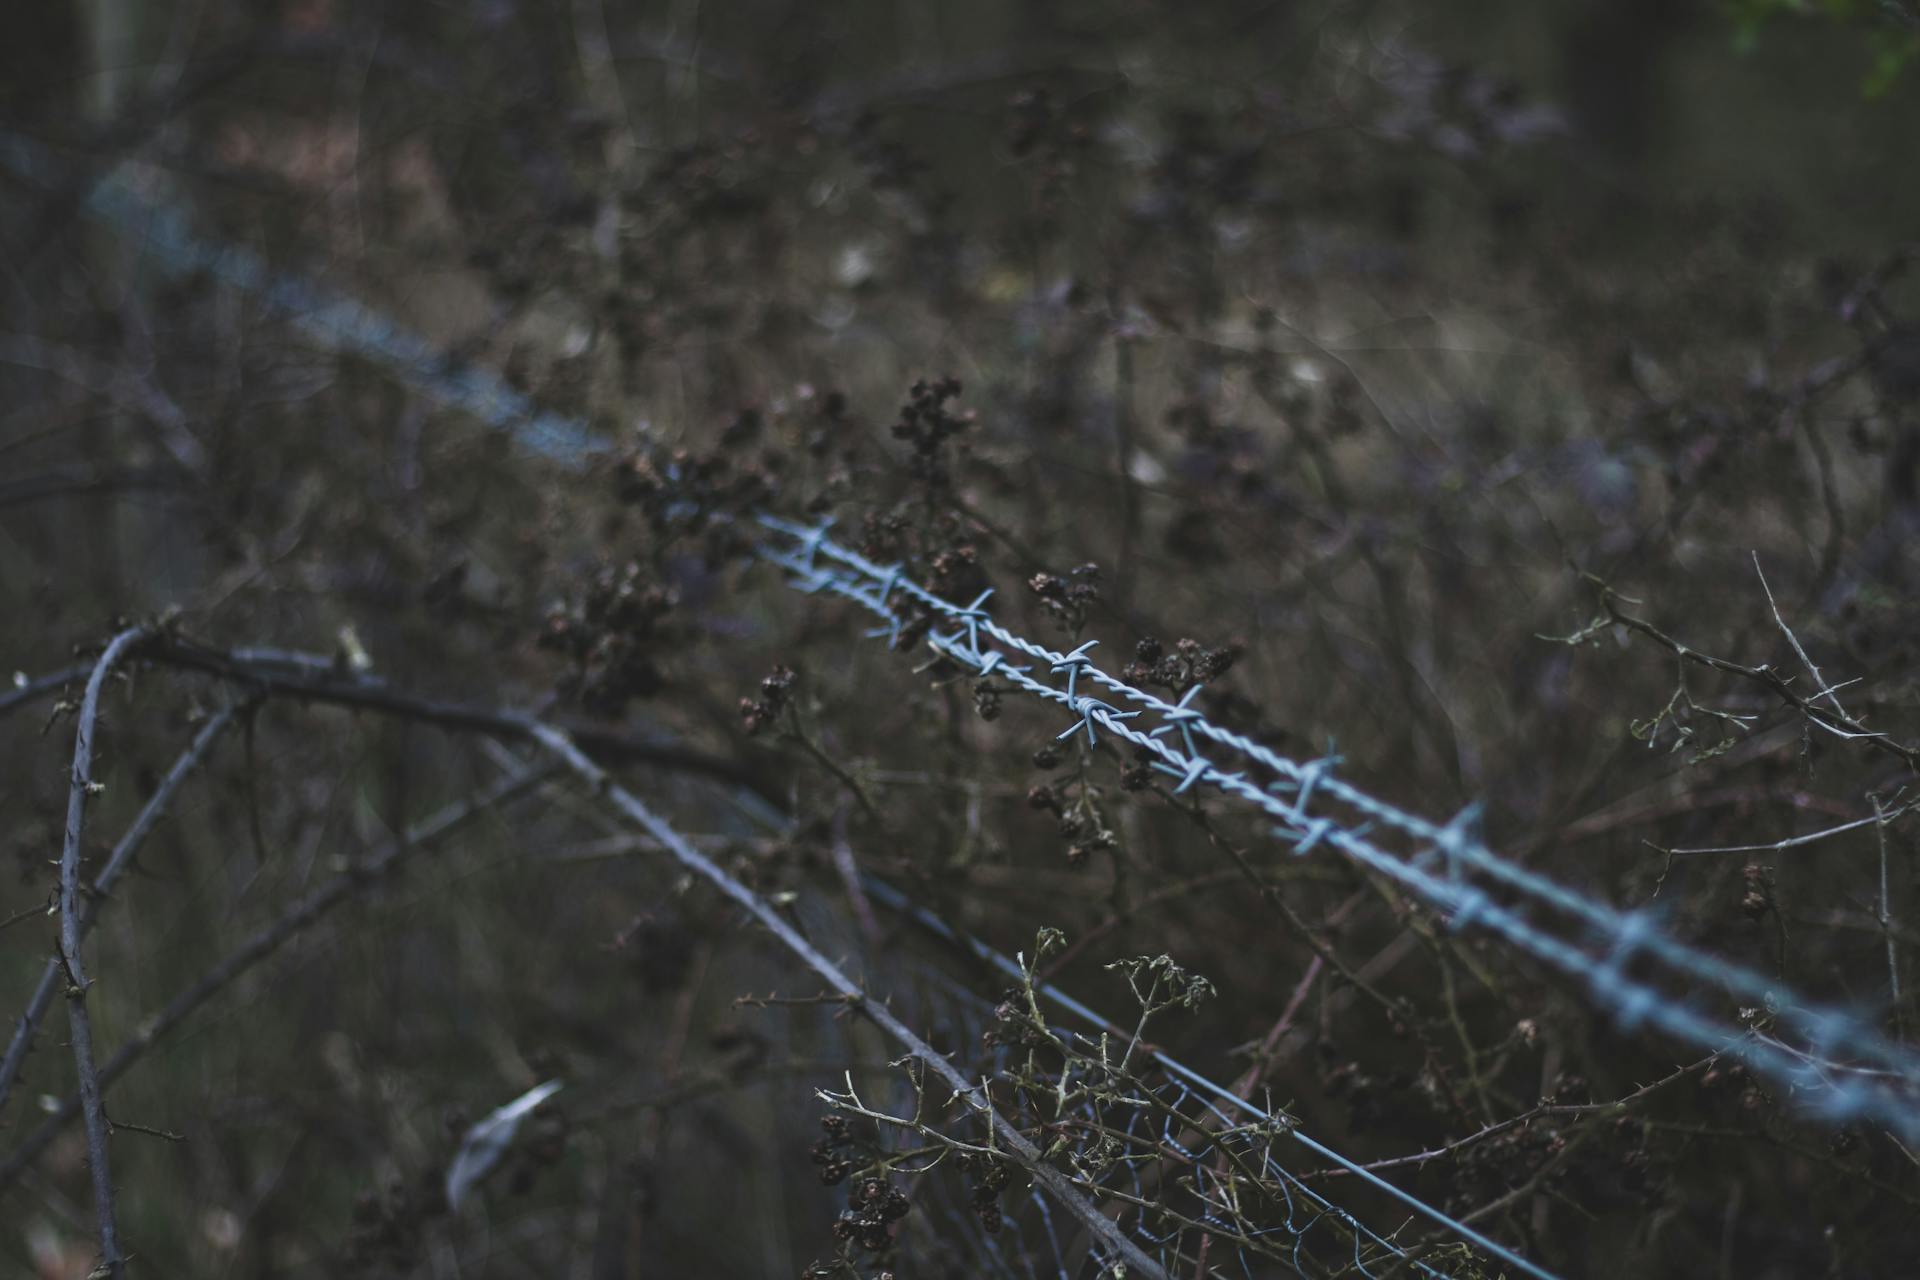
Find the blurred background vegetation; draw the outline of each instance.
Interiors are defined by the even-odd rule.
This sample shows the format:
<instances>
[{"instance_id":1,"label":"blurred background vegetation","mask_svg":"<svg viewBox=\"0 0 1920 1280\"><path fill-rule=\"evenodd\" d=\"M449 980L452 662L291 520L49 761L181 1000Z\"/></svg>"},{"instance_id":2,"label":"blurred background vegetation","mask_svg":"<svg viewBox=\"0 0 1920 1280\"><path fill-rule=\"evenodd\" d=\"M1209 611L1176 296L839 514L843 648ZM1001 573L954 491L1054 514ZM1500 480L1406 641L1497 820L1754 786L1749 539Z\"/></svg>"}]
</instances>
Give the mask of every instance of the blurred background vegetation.
<instances>
[{"instance_id":1,"label":"blurred background vegetation","mask_svg":"<svg viewBox=\"0 0 1920 1280\"><path fill-rule=\"evenodd\" d=\"M1904 6L1683 0L1018 4L494 0L458 6L91 0L17 11L0 50L0 655L24 681L93 657L123 619L161 616L197 643L311 650L425 696L550 714L707 753L733 778L632 763L621 774L971 1070L1005 984L849 891L847 857L1009 953L1054 925L1073 943L1051 976L1123 1023L1131 1002L1111 960L1169 953L1220 991L1154 1032L1198 1067L1260 1087L1355 1159L1388 1159L1456 1141L1537 1105L1615 1100L1700 1056L1650 1033L1622 1033L1578 991L1325 854L1291 860L1219 797L1191 806L1121 753L1054 743L1059 718L919 652L890 652L847 607L795 593L749 555L755 506L813 518L957 601L994 587L996 617L1060 649L1085 640L1170 696L1202 681L1208 714L1300 758L1337 748L1352 779L1436 820L1480 799L1492 847L1616 904L1658 903L1673 933L1906 1031L1919 922L1911 818L1775 854L1667 857L1670 848L1763 845L1899 807L1910 759L1820 734L1754 680L1693 668L1623 627L1574 645L1607 584L1694 651L1795 668L1760 581L1855 715L1903 742L1915 730L1920 349L1909 264L1920 214L1913 20ZM495 809L289 937L150 1049L110 1092L116 1135L114 1174L139 1275L711 1276L1069 1274L1014 1193L997 1234L952 1169L928 1174L884 1250L834 1238L848 1190L819 1179L820 1089L856 1075L898 1102L887 1046L808 983L728 906L557 783ZM1914 1153L1884 1130L1826 1125L1770 1086L1716 1066L1614 1111L1552 1116L1397 1173L1400 1183L1563 1275L1910 1275L1920 1190ZM403 718L269 699L215 746L104 911L90 954L98 1037L110 1051L251 934L420 819L516 768L518 748ZM11 708L0 753L0 1006L23 1005L50 951L47 902L69 786L69 712L47 700ZM229 686L153 663L110 687L87 854L102 857ZM81 1278L95 1254L78 1126L4 1175L0 1271ZM408 374L182 255L159 211L389 317L443 354ZM544 458L429 392L466 364L614 442L594 458ZM495 1106L550 1077L567 1083L474 1203L452 1213L440 1187L461 1133ZM56 1009L0 1122L11 1151L74 1086ZM1410 1249L1446 1238L1339 1178L1314 1185ZM1430 1251L1445 1274L1498 1274L1497 1265ZM1336 1240L1301 1269L1351 1269Z\"/></svg>"}]
</instances>

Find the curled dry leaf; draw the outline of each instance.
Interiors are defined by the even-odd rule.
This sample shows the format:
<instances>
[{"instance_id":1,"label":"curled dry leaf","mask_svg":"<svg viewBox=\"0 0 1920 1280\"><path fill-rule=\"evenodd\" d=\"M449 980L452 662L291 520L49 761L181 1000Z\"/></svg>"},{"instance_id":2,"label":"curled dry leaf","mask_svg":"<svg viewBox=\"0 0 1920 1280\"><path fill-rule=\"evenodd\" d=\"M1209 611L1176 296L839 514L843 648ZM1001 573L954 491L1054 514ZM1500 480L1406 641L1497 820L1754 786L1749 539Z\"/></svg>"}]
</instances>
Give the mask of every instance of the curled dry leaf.
<instances>
[{"instance_id":1,"label":"curled dry leaf","mask_svg":"<svg viewBox=\"0 0 1920 1280\"><path fill-rule=\"evenodd\" d=\"M457 1211L470 1191L493 1171L511 1145L522 1123L533 1111L561 1088L561 1081L553 1080L539 1085L493 1111L469 1128L449 1167L446 1179L446 1193L449 1206Z\"/></svg>"}]
</instances>

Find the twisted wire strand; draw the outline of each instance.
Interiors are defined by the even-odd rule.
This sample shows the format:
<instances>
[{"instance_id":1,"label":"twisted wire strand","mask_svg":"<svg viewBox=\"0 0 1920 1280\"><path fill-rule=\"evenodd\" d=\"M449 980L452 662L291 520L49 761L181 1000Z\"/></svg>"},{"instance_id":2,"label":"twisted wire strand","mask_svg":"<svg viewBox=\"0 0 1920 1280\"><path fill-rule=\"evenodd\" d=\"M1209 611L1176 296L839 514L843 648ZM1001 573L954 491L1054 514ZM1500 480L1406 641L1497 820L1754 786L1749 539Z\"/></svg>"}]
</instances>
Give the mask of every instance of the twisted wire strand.
<instances>
[{"instance_id":1,"label":"twisted wire strand","mask_svg":"<svg viewBox=\"0 0 1920 1280\"><path fill-rule=\"evenodd\" d=\"M1642 912L1622 912L1501 858L1469 834L1472 809L1444 825L1385 803L1330 773L1330 761L1296 762L1208 720L1188 705L1193 691L1172 704L1101 670L1084 657L1087 646L1063 655L1017 636L973 607L961 608L823 536L824 526L815 529L762 515L763 525L796 538L807 551L805 575L813 577L816 552L854 568L881 587L880 604L894 587L967 627L971 658L982 630L1013 651L1056 665L1071 658L1069 677L1078 672L1162 718L1190 748L1194 733L1264 765L1298 788L1298 813L1316 790L1372 821L1398 829L1454 862L1469 864L1619 941L1629 949L1641 948L1688 976L1724 986L1799 1027L1819 1052L1840 1045L1912 1079L1920 1068L1911 1054L1854 1017L1788 1000L1763 976L1671 940ZM484 368L449 360L434 345L373 308L296 274L275 271L245 248L196 235L184 210L142 191L123 164L92 181L83 208L87 214L108 224L175 276L202 270L259 298L326 345L375 361L430 397L506 432L535 454L576 466L612 447L583 422L547 412ZM54 186L75 167L61 162L50 148L20 135L0 130L0 164L39 186ZM1183 791L1203 779L1219 786L1223 773L1189 748L1180 764ZM974 666L991 675L999 656L989 653ZM1108 708L1084 719L1110 728Z\"/></svg>"},{"instance_id":2,"label":"twisted wire strand","mask_svg":"<svg viewBox=\"0 0 1920 1280\"><path fill-rule=\"evenodd\" d=\"M1825 1077L1827 1064L1701 1017L1620 972L1634 951L1656 957L1676 971L1751 998L1807 1037L1818 1059L1839 1046L1879 1062L1911 1089L1920 1072L1914 1056L1851 1015L1807 1004L1756 973L1668 938L1647 913L1619 910L1504 860L1471 835L1472 809L1443 825L1383 802L1331 774L1332 760L1297 762L1209 721L1188 704L1192 693L1172 704L1106 673L1085 657L1088 644L1069 654L1056 653L1004 629L973 605L961 608L824 537L824 530L761 516L767 527L799 540L804 559L766 547L762 553L799 574L804 588L845 594L880 615L895 642L901 627L885 601L895 587L962 625L969 644L936 638L934 647L985 675L999 673L1029 692L1066 705L1079 716L1070 731L1104 729L1152 752L1186 790L1203 782L1241 796L1283 820L1276 832L1302 855L1323 841L1393 878L1465 924L1478 923L1549 963L1582 978L1628 1025L1644 1021L1743 1060L1794 1088L1820 1086L1829 1115L1873 1115L1920 1141L1920 1122L1887 1091ZM275 271L249 250L197 235L180 207L143 191L122 165L92 181L83 208L175 276L204 271L261 300L325 346L370 359L429 397L507 433L531 453L574 468L612 448L608 440L580 421L545 411L484 368L449 360L438 348L373 308L299 275ZM1343 803L1367 821L1400 830L1448 861L1449 875L1468 865L1561 912L1584 921L1615 944L1610 963L1596 968L1587 954L1544 934L1476 889L1407 865L1330 818L1307 816L1307 804L1317 793ZM40 186L53 186L72 172L46 146L0 131L0 165ZM1290 807L1236 774L1226 773L1192 749L1194 734L1272 769L1296 794ZM1140 715L1076 696L1073 679L1080 673L1163 721L1154 734L1137 734L1122 721ZM1009 668L1004 653L979 649L982 631L1008 648L1069 673L1066 694ZM879 594L817 568L817 553L857 570ZM1154 735L1178 732L1184 753Z\"/></svg>"},{"instance_id":3,"label":"twisted wire strand","mask_svg":"<svg viewBox=\"0 0 1920 1280\"><path fill-rule=\"evenodd\" d=\"M369 359L424 395L506 433L528 452L565 466L578 467L613 448L609 441L582 421L546 411L486 369L454 359L389 316L308 277L271 268L260 256L238 245L195 233L190 216L177 204L146 191L124 163L90 180L82 212L112 229L167 274L177 277L204 272L266 304L324 347ZM71 178L75 166L62 162L51 149L22 135L0 130L0 165L37 186L49 189ZM1304 1185L1298 1186L1325 1214L1334 1215L1392 1249L1391 1245ZM1488 1240L1482 1246L1541 1280L1554 1277ZM1443 1215L1356 1166L1360 1175L1444 1223ZM1251 1105L1188 1072L1201 1089L1210 1088L1243 1108ZM1465 1228L1457 1228L1470 1239L1485 1239ZM1325 1157L1338 1158L1332 1152L1313 1144Z\"/></svg>"},{"instance_id":4,"label":"twisted wire strand","mask_svg":"<svg viewBox=\"0 0 1920 1280\"><path fill-rule=\"evenodd\" d=\"M544 410L493 372L476 365L452 361L435 345L382 312L307 277L273 270L259 255L243 247L197 235L186 212L176 204L142 192L134 165L120 164L88 182L82 210L110 226L175 277L203 272L262 301L326 349L354 354L399 372L409 383L446 407L457 409L508 435L538 456L576 466L609 449L609 444L584 423ZM36 140L0 129L0 166L43 188L56 188L79 169Z\"/></svg>"},{"instance_id":5,"label":"twisted wire strand","mask_svg":"<svg viewBox=\"0 0 1920 1280\"><path fill-rule=\"evenodd\" d=\"M1471 806L1445 826L1387 803L1333 775L1330 760L1296 762L1241 734L1214 724L1189 705L1199 685L1173 704L1104 671L1084 656L1090 644L1064 655L1025 639L981 614L977 605L961 608L902 577L898 566L882 568L824 535L825 525L811 528L763 515L760 524L798 539L803 547L848 565L882 586L882 604L890 586L969 627L969 653L955 654L990 675L994 668L976 658L978 633L984 631L1009 648L1060 669L1066 664L1126 699L1160 715L1169 727L1179 727L1189 748L1181 765L1183 789L1194 781L1220 782L1226 775L1191 749L1191 735L1199 734L1269 768L1300 789L1294 811L1302 812L1314 791L1347 805L1365 818L1399 830L1456 863L1465 862L1633 947L1642 947L1691 977L1720 984L1760 1004L1778 1004L1778 985L1756 973L1673 940L1654 927L1644 912L1623 912L1501 858L1470 833L1478 811ZM1852 1020L1806 1028L1812 1041L1836 1043L1843 1038L1855 1052L1879 1059L1887 1067L1910 1072L1920 1067L1911 1052Z\"/></svg>"},{"instance_id":6,"label":"twisted wire strand","mask_svg":"<svg viewBox=\"0 0 1920 1280\"><path fill-rule=\"evenodd\" d=\"M929 634L928 646L982 677L994 674L1027 693L1064 706L1078 717L1061 736L1103 730L1152 754L1159 769L1180 780L1177 792L1204 783L1256 805L1280 821L1273 831L1302 855L1325 843L1400 884L1449 917L1456 929L1476 924L1587 985L1625 1030L1648 1024L1707 1049L1734 1057L1792 1090L1819 1091L1818 1109L1836 1119L1870 1117L1920 1141L1920 1110L1881 1074L1854 1071L1823 1060L1842 1047L1878 1063L1910 1090L1920 1084L1920 1058L1846 1014L1814 1004L1752 971L1674 940L1646 912L1622 912L1500 858L1472 833L1472 808L1442 826L1385 802L1334 776L1329 758L1302 764L1212 722L1190 704L1194 689L1172 704L1099 668L1086 655L1092 641L1064 654L1016 634L984 613L985 595L964 607L945 600L904 576L900 566L880 566L827 537L827 523L808 527L763 514L760 524L797 542L797 549L761 548L761 556L794 574L791 584L806 592L826 591L852 600L885 621L880 634L897 644L902 623L888 601L896 591L960 625L949 635ZM1686 976L1718 984L1754 1000L1807 1038L1811 1057L1702 1014L1625 972L1636 952L1658 960ZM1607 947L1604 960L1553 935L1459 876L1464 867L1478 868L1509 887L1585 922ZM1278 773L1288 799L1199 755L1194 738L1215 741ZM1366 837L1375 824L1397 829L1429 847L1411 860L1395 856ZM1307 811L1315 795L1343 802L1365 821L1355 827ZM1044 682L1008 659L1009 650L1067 675L1065 689ZM1144 710L1125 711L1077 690L1082 677ZM1148 711L1160 716L1161 726L1148 732L1127 723ZM852 569L852 574L820 564L821 557ZM1444 878L1427 868L1441 859L1447 868ZM982 649L983 634L1004 648Z\"/></svg>"},{"instance_id":7,"label":"twisted wire strand","mask_svg":"<svg viewBox=\"0 0 1920 1280\"><path fill-rule=\"evenodd\" d=\"M1178 729L1186 753L1160 753L1167 764L1178 754L1182 790L1205 780L1219 786L1225 774L1191 748L1194 734L1270 768L1298 790L1293 812L1302 815L1315 791L1346 805L1365 818L1399 830L1456 864L1467 864L1562 912L1584 921L1628 951L1641 948L1686 976L1723 986L1800 1029L1819 1056L1840 1046L1912 1080L1920 1071L1914 1056L1855 1017L1807 1005L1758 974L1672 940L1642 912L1622 912L1499 857L1471 834L1472 809L1443 825L1386 803L1334 776L1326 759L1299 763L1207 719L1189 706L1193 691L1172 704L1103 671L1084 657L1087 646L1063 655L1020 637L972 607L962 608L823 536L825 527L811 528L763 515L762 524L793 537L807 550L805 574L813 576L815 552L855 569L880 587L882 606L893 587L967 627L969 661L983 631L1009 649L1055 666L1072 658L1068 685L1079 672ZM448 360L432 344L372 308L300 276L272 270L248 249L197 236L183 210L141 191L122 166L103 175L90 186L84 210L120 232L175 275L203 270L263 300L323 343L375 361L433 398L509 433L530 452L575 466L611 446L582 422L547 412L485 369ZM57 183L71 170L45 146L17 134L0 133L0 164L42 186ZM1111 728L1111 708L1096 708L1083 721ZM991 675L1000 657L991 651L969 665ZM885 608L879 611L898 636L897 622ZM1046 696L1070 705L1073 700L1046 689ZM1308 840L1323 828L1309 825Z\"/></svg>"}]
</instances>

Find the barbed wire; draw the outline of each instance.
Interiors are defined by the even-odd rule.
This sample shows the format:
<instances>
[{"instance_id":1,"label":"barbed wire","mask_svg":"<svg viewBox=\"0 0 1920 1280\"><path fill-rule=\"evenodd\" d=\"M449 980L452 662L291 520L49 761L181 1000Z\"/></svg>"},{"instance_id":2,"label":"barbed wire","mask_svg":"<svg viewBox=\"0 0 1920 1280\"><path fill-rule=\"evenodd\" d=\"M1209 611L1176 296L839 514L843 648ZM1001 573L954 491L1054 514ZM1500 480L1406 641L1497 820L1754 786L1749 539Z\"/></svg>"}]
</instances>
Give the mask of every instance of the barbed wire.
<instances>
[{"instance_id":1,"label":"barbed wire","mask_svg":"<svg viewBox=\"0 0 1920 1280\"><path fill-rule=\"evenodd\" d=\"M506 433L521 446L544 458L576 466L612 448L585 423L543 409L490 370L470 363L449 360L445 351L383 312L299 274L274 270L251 249L195 234L188 214L176 203L143 192L136 166L125 162L93 176L34 139L0 129L0 167L48 191L77 181L84 191L83 212L107 224L175 277L203 272L260 300L326 349L357 355L399 372L432 399Z\"/></svg>"},{"instance_id":2,"label":"barbed wire","mask_svg":"<svg viewBox=\"0 0 1920 1280\"><path fill-rule=\"evenodd\" d=\"M258 256L241 247L196 235L186 212L164 200L147 196L120 165L89 181L83 211L107 224L176 276L204 271L261 300L325 346L374 361L439 403L467 412L541 457L576 466L612 447L585 423L543 411L488 370L448 359L433 345L380 312L296 274L271 270ZM1555 1280L1548 1273L1301 1134L1302 1144L1361 1175L1399 1199L1540 1280ZM70 169L39 143L0 131L0 164L40 186L71 180ZM1363 1236L1395 1248L1315 1191L1295 1182L1306 1199L1350 1226L1357 1241ZM1174 1064L1161 1064L1199 1089L1248 1107L1228 1091ZM1098 1022L1097 1015L1076 1004L1080 1013Z\"/></svg>"},{"instance_id":3,"label":"barbed wire","mask_svg":"<svg viewBox=\"0 0 1920 1280\"><path fill-rule=\"evenodd\" d=\"M1393 806L1336 776L1337 756L1297 762L1207 719L1193 704L1197 686L1170 703L1101 669L1087 656L1093 641L1063 654L1016 635L984 612L985 595L963 608L906 579L899 566L878 566L826 536L827 525L805 526L761 515L761 524L796 541L799 553L763 546L760 554L794 573L796 586L848 597L883 619L878 635L897 645L902 628L888 601L895 589L959 625L953 635L928 637L931 647L983 677L998 675L1029 694L1063 705L1076 716L1060 737L1105 730L1149 753L1156 768L1177 780L1176 793L1206 784L1250 802L1279 820L1274 832L1302 856L1325 843L1399 883L1462 928L1475 924L1587 984L1625 1029L1647 1024L1734 1058L1795 1090L1816 1090L1821 1112L1839 1119L1870 1116L1920 1141L1920 1115L1902 1093L1920 1087L1920 1059L1849 1014L1811 1004L1763 976L1670 938L1647 911L1622 911L1502 858L1473 833L1478 810L1471 807L1444 824ZM275 271L249 250L197 235L182 208L146 193L122 164L87 181L83 211L109 225L175 276L204 271L264 302L321 345L378 363L438 403L469 413L539 456L576 468L613 446L584 422L546 411L484 368L458 362L379 311L297 274ZM1625 973L1635 956L1654 957L1677 974L1724 987L1807 1038L1809 1052L1714 1019ZM1600 958L1546 932L1461 876L1469 868L1590 927L1606 947ZM0 131L0 164L43 188L72 180L74 169L37 142ZM1279 777L1264 787L1202 755L1195 738L1229 749ZM1375 825L1396 830L1425 848L1403 860L1366 838ZM1433 1215L1437 1212L1301 1135L1317 1151ZM1029 657L1066 678L1061 690L1011 662L1009 654ZM1315 799L1331 799L1354 811L1356 824L1308 811ZM1078 690L1083 677L1141 709L1124 710ZM1829 1060L1841 1048L1883 1068L1865 1072ZM1144 732L1126 723L1150 713L1158 727ZM852 576L816 564L822 555L854 571ZM1545 1275L1521 1259L1509 1258L1533 1275ZM982 649L983 633L1005 649Z\"/></svg>"},{"instance_id":4,"label":"barbed wire","mask_svg":"<svg viewBox=\"0 0 1920 1280\"><path fill-rule=\"evenodd\" d=\"M1625 1031L1649 1024L1713 1052L1726 1054L1795 1091L1816 1091L1819 1111L1838 1120L1871 1116L1911 1140L1920 1140L1920 1111L1911 1095L1920 1088L1920 1058L1840 1010L1820 1007L1758 973L1670 938L1650 912L1619 910L1499 857L1474 832L1479 810L1472 805L1443 826L1385 802L1334 775L1337 756L1299 762L1211 721L1192 704L1199 685L1171 703L1099 668L1088 655L1096 640L1062 653L1019 635L991 618L983 609L991 591L964 606L945 600L906 577L900 565L881 566L830 538L831 520L809 526L762 514L759 524L794 541L792 549L761 547L760 555L790 572L797 589L845 596L886 623L868 635L898 645L903 625L891 602L896 592L957 624L952 634L929 633L926 644L980 677L997 676L1024 692L1063 706L1076 717L1059 737L1104 731L1150 754L1156 769L1178 780L1176 793L1204 784L1256 805L1280 821L1273 831L1302 856L1324 843L1400 884L1462 928L1475 924L1586 984ZM1749 1020L1770 1017L1807 1038L1807 1052L1710 1017L1627 973L1636 955L1656 959L1679 975L1719 985L1756 1003ZM1588 925L1604 947L1600 956L1555 937L1462 876L1468 867ZM1196 738L1223 745L1279 776L1264 786L1201 755ZM1396 829L1426 847L1406 859L1366 838L1375 825ZM1358 821L1350 824L1308 809L1315 799L1333 799L1354 811ZM1125 711L1080 689L1083 679L1142 709ZM1880 1068L1863 1070L1831 1060L1842 1048ZM1061 688L1032 674L1038 666L1065 678ZM1145 731L1127 722L1152 713L1159 726ZM1032 658L1034 665L1016 666L1010 654ZM983 634L1003 648L982 648Z\"/></svg>"}]
</instances>

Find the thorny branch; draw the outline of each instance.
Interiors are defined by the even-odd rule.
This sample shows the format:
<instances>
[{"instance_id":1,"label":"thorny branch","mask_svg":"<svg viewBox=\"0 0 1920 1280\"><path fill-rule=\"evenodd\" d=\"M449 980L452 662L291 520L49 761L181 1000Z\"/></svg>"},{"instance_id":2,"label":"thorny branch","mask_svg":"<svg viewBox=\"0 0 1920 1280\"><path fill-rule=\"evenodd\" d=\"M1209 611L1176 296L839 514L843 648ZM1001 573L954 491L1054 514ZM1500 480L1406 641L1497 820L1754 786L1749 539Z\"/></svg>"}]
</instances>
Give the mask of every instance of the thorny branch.
<instances>
[{"instance_id":1,"label":"thorny branch","mask_svg":"<svg viewBox=\"0 0 1920 1280\"><path fill-rule=\"evenodd\" d=\"M1905 744L1882 732L1868 728L1854 717L1839 710L1833 691L1822 686L1809 695L1803 695L1770 665L1750 666L1703 652L1674 637L1651 622L1621 609L1621 595L1611 586L1588 575L1599 591L1603 617L1587 628L1564 639L1572 641L1584 640L1606 625L1618 625L1645 636L1674 654L1679 660L1758 683L1822 730L1844 740L1857 740L1903 761L1911 771L1920 771L1920 746ZM1832 706L1819 706L1819 699L1829 699Z\"/></svg>"},{"instance_id":2,"label":"thorny branch","mask_svg":"<svg viewBox=\"0 0 1920 1280\"><path fill-rule=\"evenodd\" d=\"M115 1204L109 1161L110 1128L94 1058L91 1023L86 1005L89 984L81 957L83 935L80 867L86 806L97 785L92 778L95 733L102 691L115 666L150 633L145 626L135 626L117 634L101 655L88 682L77 720L65 831L59 868L59 953L66 977L71 1039L81 1106L84 1116L102 1270L115 1280L125 1272L117 1233Z\"/></svg>"},{"instance_id":3,"label":"thorny branch","mask_svg":"<svg viewBox=\"0 0 1920 1280\"><path fill-rule=\"evenodd\" d=\"M231 724L239 708L230 704L213 714L178 759L118 843L90 887L79 924L83 936L90 931L98 913L120 874L132 861L165 812L170 800L189 775L199 766L223 731ZM0 1108L4 1106L59 983L62 959L51 957L8 1046L4 1059L0 1059Z\"/></svg>"},{"instance_id":4,"label":"thorny branch","mask_svg":"<svg viewBox=\"0 0 1920 1280\"><path fill-rule=\"evenodd\" d=\"M444 838L474 818L527 791L553 774L551 767L535 767L511 775L476 795L448 806L287 907L276 920L262 927L154 1014L112 1056L99 1071L99 1087L110 1086L155 1045L233 981L343 903L392 875L409 856ZM83 1107L83 1098L65 1098L0 1164L0 1190L12 1185Z\"/></svg>"}]
</instances>

